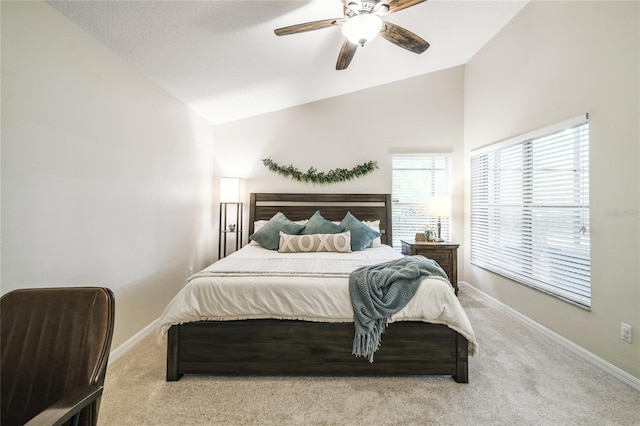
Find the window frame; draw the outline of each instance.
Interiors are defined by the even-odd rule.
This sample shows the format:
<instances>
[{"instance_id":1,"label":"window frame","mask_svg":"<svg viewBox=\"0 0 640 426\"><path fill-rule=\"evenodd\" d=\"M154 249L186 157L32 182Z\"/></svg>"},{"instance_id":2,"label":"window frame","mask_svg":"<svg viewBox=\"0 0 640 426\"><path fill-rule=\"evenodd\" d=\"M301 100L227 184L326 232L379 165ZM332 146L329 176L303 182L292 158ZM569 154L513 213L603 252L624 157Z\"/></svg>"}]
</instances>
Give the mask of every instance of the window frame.
<instances>
[{"instance_id":1,"label":"window frame","mask_svg":"<svg viewBox=\"0 0 640 426\"><path fill-rule=\"evenodd\" d=\"M591 308L591 260L589 226L589 116L585 114L559 123L472 151L470 165L470 263L511 279L525 285L586 309Z\"/></svg>"},{"instance_id":2,"label":"window frame","mask_svg":"<svg viewBox=\"0 0 640 426\"><path fill-rule=\"evenodd\" d=\"M439 152L435 153L402 153L392 154L392 216L394 233L392 245L395 250L401 251L401 239L413 241L416 233L424 231L426 227L436 230L438 218L428 215L428 199L432 196L448 196L451 200L451 185L453 153ZM428 188L426 196L417 202L401 200L396 190L396 171L407 170L421 171L430 175L425 184ZM402 158L413 158L419 160L431 161L436 162L441 159L445 159L445 169L439 168L435 166L431 167L396 167L396 160ZM441 237L447 241L451 240L451 215L440 217L441 225ZM405 221L401 221L398 216L400 206L408 207L416 217L416 219ZM401 232L403 223L414 228L411 234ZM443 179L447 182L442 187L435 188L436 183ZM444 176L435 176L441 174Z\"/></svg>"}]
</instances>

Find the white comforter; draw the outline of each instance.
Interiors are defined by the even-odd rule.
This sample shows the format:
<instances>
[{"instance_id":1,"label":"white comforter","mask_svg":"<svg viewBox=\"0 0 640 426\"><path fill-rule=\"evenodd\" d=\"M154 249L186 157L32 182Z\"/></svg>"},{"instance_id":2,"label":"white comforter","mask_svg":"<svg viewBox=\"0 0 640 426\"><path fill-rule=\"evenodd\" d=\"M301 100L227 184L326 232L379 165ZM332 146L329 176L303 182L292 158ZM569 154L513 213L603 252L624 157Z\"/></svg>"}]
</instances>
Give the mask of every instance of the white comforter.
<instances>
[{"instance_id":1,"label":"white comforter","mask_svg":"<svg viewBox=\"0 0 640 426\"><path fill-rule=\"evenodd\" d=\"M403 256L386 245L350 253L280 253L252 245L248 245L189 278L188 283L169 304L161 316L158 328L159 342L172 325L204 320L279 319L302 320L320 322L353 322L353 311L349 295L348 280L349 273L359 267L388 261ZM463 335L469 342L469 354L474 355L477 351L475 334L466 315L448 282L438 277L428 277L423 280L415 296L403 309L391 317L390 322L405 320L444 324Z\"/></svg>"}]
</instances>

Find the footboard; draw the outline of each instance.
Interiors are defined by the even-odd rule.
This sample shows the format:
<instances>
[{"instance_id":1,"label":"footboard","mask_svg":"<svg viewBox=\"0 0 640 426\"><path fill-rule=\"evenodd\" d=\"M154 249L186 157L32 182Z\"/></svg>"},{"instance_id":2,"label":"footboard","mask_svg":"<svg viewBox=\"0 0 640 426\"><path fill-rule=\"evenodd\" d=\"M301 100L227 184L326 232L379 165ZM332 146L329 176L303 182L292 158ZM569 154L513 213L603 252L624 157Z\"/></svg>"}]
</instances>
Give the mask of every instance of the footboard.
<instances>
[{"instance_id":1,"label":"footboard","mask_svg":"<svg viewBox=\"0 0 640 426\"><path fill-rule=\"evenodd\" d=\"M418 322L399 322L390 324L382 336L382 345L375 355L373 363L351 354L354 329L352 323L320 323L286 320L245 320L241 321L204 321L172 326L168 333L166 381L177 381L184 374L237 375L363 375L380 376L403 375L451 375L458 383L468 383L468 342L463 336L443 325Z\"/></svg>"}]
</instances>

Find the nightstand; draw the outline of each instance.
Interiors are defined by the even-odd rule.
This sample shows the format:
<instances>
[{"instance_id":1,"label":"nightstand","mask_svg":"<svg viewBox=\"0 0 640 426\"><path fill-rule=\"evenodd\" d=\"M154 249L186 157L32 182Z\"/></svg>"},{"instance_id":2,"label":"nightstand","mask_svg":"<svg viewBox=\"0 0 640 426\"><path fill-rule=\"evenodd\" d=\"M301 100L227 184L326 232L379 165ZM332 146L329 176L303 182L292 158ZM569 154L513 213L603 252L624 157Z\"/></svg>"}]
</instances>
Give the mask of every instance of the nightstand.
<instances>
[{"instance_id":1,"label":"nightstand","mask_svg":"<svg viewBox=\"0 0 640 426\"><path fill-rule=\"evenodd\" d=\"M401 239L402 249L402 254L407 255L420 255L434 260L440 265L447 275L456 295L458 294L457 275L457 251L459 244L442 243L434 242L417 242L412 240L406 241Z\"/></svg>"}]
</instances>

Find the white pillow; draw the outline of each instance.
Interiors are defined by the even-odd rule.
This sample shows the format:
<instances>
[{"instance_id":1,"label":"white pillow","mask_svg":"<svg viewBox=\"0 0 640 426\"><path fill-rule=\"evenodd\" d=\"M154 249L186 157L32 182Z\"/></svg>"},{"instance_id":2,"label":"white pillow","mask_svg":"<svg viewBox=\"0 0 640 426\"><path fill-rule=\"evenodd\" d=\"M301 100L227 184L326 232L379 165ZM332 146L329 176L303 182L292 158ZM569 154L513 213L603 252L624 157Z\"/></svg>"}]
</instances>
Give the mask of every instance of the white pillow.
<instances>
[{"instance_id":1,"label":"white pillow","mask_svg":"<svg viewBox=\"0 0 640 426\"><path fill-rule=\"evenodd\" d=\"M375 220L377 221L362 221L363 223L371 228L375 231L379 233L380 233L380 220ZM376 237L368 247L377 247L382 246L381 239L381 237Z\"/></svg>"},{"instance_id":2,"label":"white pillow","mask_svg":"<svg viewBox=\"0 0 640 426\"><path fill-rule=\"evenodd\" d=\"M315 252L340 252L344 253L351 252L350 230L345 232L333 234L322 234L290 235L280 231L280 238L278 251L282 253Z\"/></svg>"},{"instance_id":3,"label":"white pillow","mask_svg":"<svg viewBox=\"0 0 640 426\"><path fill-rule=\"evenodd\" d=\"M265 225L268 221L269 220L260 220L254 222L254 233L256 232ZM309 221L305 219L306 220L302 220L294 221L294 223L301 225L307 225L305 224Z\"/></svg>"},{"instance_id":4,"label":"white pillow","mask_svg":"<svg viewBox=\"0 0 640 426\"><path fill-rule=\"evenodd\" d=\"M269 220L260 220L254 222L254 233L256 232L264 226L268 221Z\"/></svg>"}]
</instances>

